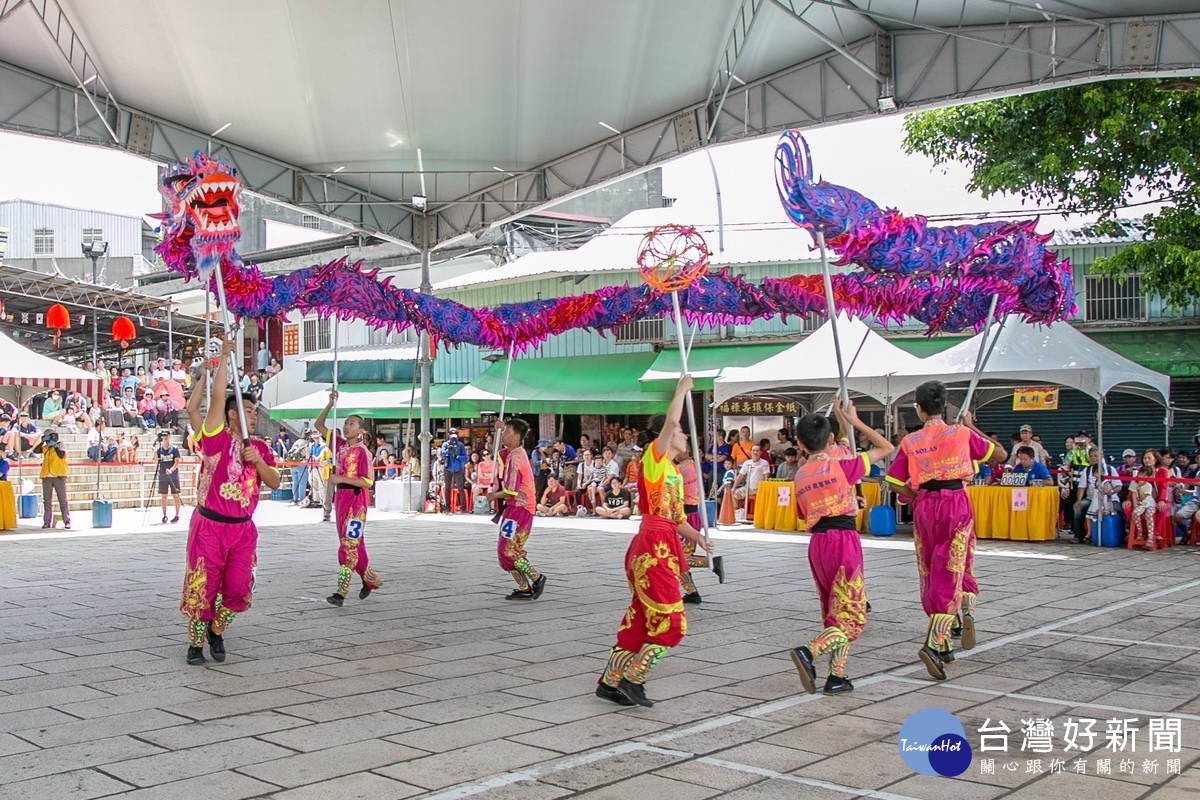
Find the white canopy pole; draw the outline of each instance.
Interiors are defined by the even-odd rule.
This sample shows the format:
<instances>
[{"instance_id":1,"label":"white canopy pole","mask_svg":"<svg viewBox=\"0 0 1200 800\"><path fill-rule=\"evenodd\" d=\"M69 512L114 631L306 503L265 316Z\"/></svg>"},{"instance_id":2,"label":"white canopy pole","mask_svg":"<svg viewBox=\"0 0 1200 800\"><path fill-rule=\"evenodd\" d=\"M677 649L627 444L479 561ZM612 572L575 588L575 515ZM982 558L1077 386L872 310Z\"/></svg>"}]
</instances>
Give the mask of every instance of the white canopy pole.
<instances>
[{"instance_id":1,"label":"white canopy pole","mask_svg":"<svg viewBox=\"0 0 1200 800\"><path fill-rule=\"evenodd\" d=\"M998 295L993 295L983 331L983 335L967 394L961 409L962 412L968 412L982 372L987 362L1003 328L1003 320L999 324L995 336L991 342L991 347L988 347L988 338L998 299Z\"/></svg>"},{"instance_id":2,"label":"white canopy pole","mask_svg":"<svg viewBox=\"0 0 1200 800\"><path fill-rule=\"evenodd\" d=\"M839 390L844 404L849 402L846 374L844 366L838 331L836 306L835 305L824 233L818 229L816 235L819 249L825 295L827 304L827 314L830 321L839 377Z\"/></svg>"}]
</instances>

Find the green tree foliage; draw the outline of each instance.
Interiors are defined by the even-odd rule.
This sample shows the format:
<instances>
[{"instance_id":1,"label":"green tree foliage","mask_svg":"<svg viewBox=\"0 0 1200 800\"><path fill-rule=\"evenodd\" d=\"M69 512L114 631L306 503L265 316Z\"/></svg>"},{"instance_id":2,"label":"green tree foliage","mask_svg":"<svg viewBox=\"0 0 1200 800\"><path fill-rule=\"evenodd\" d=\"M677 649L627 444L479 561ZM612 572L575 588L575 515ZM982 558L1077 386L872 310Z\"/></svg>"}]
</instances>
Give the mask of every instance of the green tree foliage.
<instances>
[{"instance_id":1,"label":"green tree foliage","mask_svg":"<svg viewBox=\"0 0 1200 800\"><path fill-rule=\"evenodd\" d=\"M1191 304L1200 294L1200 90L1200 79L1157 81L1145 79L1088 84L915 114L906 119L904 148L910 153L923 153L942 165L953 160L967 164L973 172L968 187L986 197L1008 191L1030 202L1052 204L1073 212L1100 212L1102 227L1142 192L1171 203L1161 211L1144 216L1148 238L1094 264L1093 270L1118 276L1140 271L1143 289L1177 308Z\"/></svg>"}]
</instances>

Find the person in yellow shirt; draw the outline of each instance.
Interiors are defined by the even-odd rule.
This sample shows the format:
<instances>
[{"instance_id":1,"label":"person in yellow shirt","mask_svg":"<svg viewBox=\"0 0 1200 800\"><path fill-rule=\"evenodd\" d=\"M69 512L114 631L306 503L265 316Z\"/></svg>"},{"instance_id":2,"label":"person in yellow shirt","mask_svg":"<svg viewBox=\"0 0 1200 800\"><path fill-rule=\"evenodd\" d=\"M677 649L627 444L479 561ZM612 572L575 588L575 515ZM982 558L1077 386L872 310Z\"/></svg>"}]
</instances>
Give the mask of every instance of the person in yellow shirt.
<instances>
[{"instance_id":1,"label":"person in yellow shirt","mask_svg":"<svg viewBox=\"0 0 1200 800\"><path fill-rule=\"evenodd\" d=\"M44 518L43 529L52 528L52 495L57 494L59 506L65 529L71 529L70 514L67 500L66 481L68 470L65 450L60 443L57 431L48 430L43 433L41 442L33 451L43 457L40 476L42 482L43 494Z\"/></svg>"}]
</instances>

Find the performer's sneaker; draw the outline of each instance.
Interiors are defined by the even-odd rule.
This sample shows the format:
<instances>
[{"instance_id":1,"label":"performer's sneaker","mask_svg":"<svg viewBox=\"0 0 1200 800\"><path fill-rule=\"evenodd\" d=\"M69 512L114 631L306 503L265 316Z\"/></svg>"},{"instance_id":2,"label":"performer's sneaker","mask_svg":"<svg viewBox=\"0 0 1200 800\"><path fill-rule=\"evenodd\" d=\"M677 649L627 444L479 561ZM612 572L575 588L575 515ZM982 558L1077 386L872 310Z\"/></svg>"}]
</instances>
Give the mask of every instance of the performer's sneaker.
<instances>
[{"instance_id":1,"label":"performer's sneaker","mask_svg":"<svg viewBox=\"0 0 1200 800\"><path fill-rule=\"evenodd\" d=\"M207 638L210 654L214 661L219 663L224 661L226 657L226 652L224 647L222 635L214 634L210 629L207 634Z\"/></svg>"},{"instance_id":2,"label":"performer's sneaker","mask_svg":"<svg viewBox=\"0 0 1200 800\"><path fill-rule=\"evenodd\" d=\"M976 645L976 634L973 617L969 615L964 615L962 619L962 628L961 645L964 650L970 650Z\"/></svg>"},{"instance_id":3,"label":"performer's sneaker","mask_svg":"<svg viewBox=\"0 0 1200 800\"><path fill-rule=\"evenodd\" d=\"M807 645L791 649L790 655L797 668L802 685L809 694L814 694L816 690L815 679L815 671L812 654Z\"/></svg>"},{"instance_id":4,"label":"performer's sneaker","mask_svg":"<svg viewBox=\"0 0 1200 800\"><path fill-rule=\"evenodd\" d=\"M504 599L511 600L533 600L533 590L525 590L515 589Z\"/></svg>"},{"instance_id":5,"label":"performer's sneaker","mask_svg":"<svg viewBox=\"0 0 1200 800\"><path fill-rule=\"evenodd\" d=\"M167 524L168 522L168 517L164 515L161 520L161 524Z\"/></svg>"},{"instance_id":6,"label":"performer's sneaker","mask_svg":"<svg viewBox=\"0 0 1200 800\"><path fill-rule=\"evenodd\" d=\"M942 681L946 680L946 674L944 668L944 663L939 653L927 645L919 651L919 657L926 667L930 676L937 680Z\"/></svg>"},{"instance_id":7,"label":"performer's sneaker","mask_svg":"<svg viewBox=\"0 0 1200 800\"><path fill-rule=\"evenodd\" d=\"M682 602L686 604L701 604L702 600L700 593L696 591L683 596Z\"/></svg>"},{"instance_id":8,"label":"performer's sneaker","mask_svg":"<svg viewBox=\"0 0 1200 800\"><path fill-rule=\"evenodd\" d=\"M643 684L635 683L622 678L619 683L617 689L628 700L644 707L653 707L655 702L646 697Z\"/></svg>"},{"instance_id":9,"label":"performer's sneaker","mask_svg":"<svg viewBox=\"0 0 1200 800\"><path fill-rule=\"evenodd\" d=\"M949 664L954 662L956 658L953 650L948 649L940 651L939 656L944 664Z\"/></svg>"},{"instance_id":10,"label":"performer's sneaker","mask_svg":"<svg viewBox=\"0 0 1200 800\"><path fill-rule=\"evenodd\" d=\"M951 628L950 636L954 639L961 639L963 630L960 624Z\"/></svg>"},{"instance_id":11,"label":"performer's sneaker","mask_svg":"<svg viewBox=\"0 0 1200 800\"><path fill-rule=\"evenodd\" d=\"M872 609L871 603L867 600L865 605L866 613L871 613Z\"/></svg>"},{"instance_id":12,"label":"performer's sneaker","mask_svg":"<svg viewBox=\"0 0 1200 800\"><path fill-rule=\"evenodd\" d=\"M543 593L546 582L546 576L543 574L532 583L531 599L537 600Z\"/></svg>"},{"instance_id":13,"label":"performer's sneaker","mask_svg":"<svg viewBox=\"0 0 1200 800\"><path fill-rule=\"evenodd\" d=\"M334 593L326 598L328 603L337 607L343 607L345 597L340 594Z\"/></svg>"},{"instance_id":14,"label":"performer's sneaker","mask_svg":"<svg viewBox=\"0 0 1200 800\"><path fill-rule=\"evenodd\" d=\"M828 675L822 694L829 695L835 695L848 693L854 690L853 684L848 678L831 675Z\"/></svg>"},{"instance_id":15,"label":"performer's sneaker","mask_svg":"<svg viewBox=\"0 0 1200 800\"><path fill-rule=\"evenodd\" d=\"M596 696L615 703L622 706L631 706L636 704L628 698L617 688L606 684L601 681L597 685L595 692Z\"/></svg>"},{"instance_id":16,"label":"performer's sneaker","mask_svg":"<svg viewBox=\"0 0 1200 800\"><path fill-rule=\"evenodd\" d=\"M358 596L360 600L364 600L368 598L372 591L372 588L367 586L364 584L360 590Z\"/></svg>"},{"instance_id":17,"label":"performer's sneaker","mask_svg":"<svg viewBox=\"0 0 1200 800\"><path fill-rule=\"evenodd\" d=\"M204 657L202 647L189 646L186 660L188 665L202 665L206 663L206 659Z\"/></svg>"},{"instance_id":18,"label":"performer's sneaker","mask_svg":"<svg viewBox=\"0 0 1200 800\"><path fill-rule=\"evenodd\" d=\"M177 513L172 519L171 521L174 525L174 523L178 523L180 521L180 517Z\"/></svg>"}]
</instances>

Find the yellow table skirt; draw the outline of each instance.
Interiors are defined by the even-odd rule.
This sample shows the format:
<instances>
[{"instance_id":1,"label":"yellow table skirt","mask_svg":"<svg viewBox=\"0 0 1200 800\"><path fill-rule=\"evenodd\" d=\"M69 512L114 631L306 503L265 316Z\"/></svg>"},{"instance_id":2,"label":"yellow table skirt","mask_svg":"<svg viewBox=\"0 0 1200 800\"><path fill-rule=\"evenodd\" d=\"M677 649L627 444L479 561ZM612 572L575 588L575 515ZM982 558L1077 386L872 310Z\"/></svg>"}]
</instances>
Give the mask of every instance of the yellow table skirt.
<instances>
[{"instance_id":1,"label":"yellow table skirt","mask_svg":"<svg viewBox=\"0 0 1200 800\"><path fill-rule=\"evenodd\" d=\"M1027 511L1012 511L1012 494L1015 487L997 486L972 486L965 487L975 518L975 529L977 538L988 538L1035 541L1055 539L1059 506L1059 490L1055 487L1026 487L1027 497Z\"/></svg>"},{"instance_id":2,"label":"yellow table skirt","mask_svg":"<svg viewBox=\"0 0 1200 800\"><path fill-rule=\"evenodd\" d=\"M0 530L14 530L18 528L17 515L14 492L11 483L7 481L0 481Z\"/></svg>"},{"instance_id":3,"label":"yellow table skirt","mask_svg":"<svg viewBox=\"0 0 1200 800\"><path fill-rule=\"evenodd\" d=\"M787 532L803 531L805 527L803 520L797 520L792 480L762 480L757 490L753 523L756 528ZM864 530L867 509L879 504L880 496L880 484L876 482L863 482L861 486L866 505L857 518L857 530Z\"/></svg>"}]
</instances>

